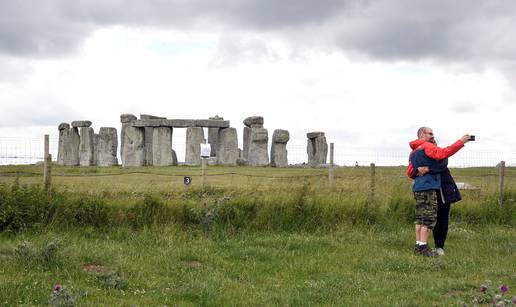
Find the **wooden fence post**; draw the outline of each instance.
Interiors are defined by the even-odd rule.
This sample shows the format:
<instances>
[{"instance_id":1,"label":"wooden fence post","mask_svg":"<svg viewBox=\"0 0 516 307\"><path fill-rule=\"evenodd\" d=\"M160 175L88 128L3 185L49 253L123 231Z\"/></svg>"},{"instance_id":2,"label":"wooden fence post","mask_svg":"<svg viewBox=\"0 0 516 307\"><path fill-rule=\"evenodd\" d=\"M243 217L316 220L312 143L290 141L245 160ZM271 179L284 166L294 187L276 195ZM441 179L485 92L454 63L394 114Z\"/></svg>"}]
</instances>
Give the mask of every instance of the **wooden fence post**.
<instances>
[{"instance_id":1,"label":"wooden fence post","mask_svg":"<svg viewBox=\"0 0 516 307\"><path fill-rule=\"evenodd\" d=\"M505 167L505 161L501 161L498 166L499 166L499 197L498 201L500 206L502 206L504 202L504 185Z\"/></svg>"},{"instance_id":2,"label":"wooden fence post","mask_svg":"<svg viewBox=\"0 0 516 307\"><path fill-rule=\"evenodd\" d=\"M44 135L44 160L43 164L44 168L43 175L44 187L46 191L49 191L51 184L51 156L49 153L49 135L47 134L48 135Z\"/></svg>"},{"instance_id":3,"label":"wooden fence post","mask_svg":"<svg viewBox=\"0 0 516 307\"><path fill-rule=\"evenodd\" d=\"M368 197L368 203L373 203L375 195L375 163L371 163L370 166L370 189Z\"/></svg>"},{"instance_id":4,"label":"wooden fence post","mask_svg":"<svg viewBox=\"0 0 516 307\"><path fill-rule=\"evenodd\" d=\"M204 193L206 182L206 177L207 159L203 157L201 159L201 164L202 182L202 190Z\"/></svg>"},{"instance_id":5,"label":"wooden fence post","mask_svg":"<svg viewBox=\"0 0 516 307\"><path fill-rule=\"evenodd\" d=\"M334 183L334 143L330 143L330 156L329 175L329 181L330 185L333 185Z\"/></svg>"}]
</instances>

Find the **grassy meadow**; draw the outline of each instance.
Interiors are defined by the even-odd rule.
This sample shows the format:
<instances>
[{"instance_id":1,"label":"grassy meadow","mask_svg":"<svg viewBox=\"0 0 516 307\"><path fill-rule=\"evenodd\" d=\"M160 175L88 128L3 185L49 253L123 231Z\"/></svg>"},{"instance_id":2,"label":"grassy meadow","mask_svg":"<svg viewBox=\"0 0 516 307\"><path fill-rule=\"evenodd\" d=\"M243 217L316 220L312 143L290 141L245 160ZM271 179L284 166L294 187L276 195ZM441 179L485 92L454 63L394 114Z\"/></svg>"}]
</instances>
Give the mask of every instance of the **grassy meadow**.
<instances>
[{"instance_id":1,"label":"grassy meadow","mask_svg":"<svg viewBox=\"0 0 516 307\"><path fill-rule=\"evenodd\" d=\"M479 189L462 191L463 201L453 205L445 257L434 259L413 256L413 200L403 167L376 167L373 190L369 167L337 168L335 184L329 185L326 169L226 167L209 167L205 187L201 185L200 169L194 167L126 168L70 168L54 166L52 170L52 190L48 192L41 189L41 166L0 166L0 305L56 305L63 304L117 306L238 306L313 305L340 306L370 305L433 306L464 305L479 296L478 287L487 280L510 286L507 295L516 295L516 203L516 169L506 168L504 206L498 204L498 178L496 168L452 169L456 181L472 184ZM183 184L183 176L192 176L193 182L188 187ZM56 284L63 286L56 296L51 289Z\"/></svg>"}]
</instances>

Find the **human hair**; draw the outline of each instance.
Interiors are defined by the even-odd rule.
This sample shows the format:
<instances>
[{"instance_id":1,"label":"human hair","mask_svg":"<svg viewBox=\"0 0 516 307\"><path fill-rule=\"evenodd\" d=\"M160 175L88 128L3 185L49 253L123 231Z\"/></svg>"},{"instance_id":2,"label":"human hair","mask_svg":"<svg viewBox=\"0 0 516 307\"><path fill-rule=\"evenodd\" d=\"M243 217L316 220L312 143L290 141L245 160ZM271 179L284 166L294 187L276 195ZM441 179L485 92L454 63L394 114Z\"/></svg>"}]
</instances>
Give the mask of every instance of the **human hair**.
<instances>
[{"instance_id":1,"label":"human hair","mask_svg":"<svg viewBox=\"0 0 516 307\"><path fill-rule=\"evenodd\" d=\"M418 138L422 138L424 133L427 129L431 129L428 127L422 126L424 127L420 127L417 132L417 136Z\"/></svg>"}]
</instances>

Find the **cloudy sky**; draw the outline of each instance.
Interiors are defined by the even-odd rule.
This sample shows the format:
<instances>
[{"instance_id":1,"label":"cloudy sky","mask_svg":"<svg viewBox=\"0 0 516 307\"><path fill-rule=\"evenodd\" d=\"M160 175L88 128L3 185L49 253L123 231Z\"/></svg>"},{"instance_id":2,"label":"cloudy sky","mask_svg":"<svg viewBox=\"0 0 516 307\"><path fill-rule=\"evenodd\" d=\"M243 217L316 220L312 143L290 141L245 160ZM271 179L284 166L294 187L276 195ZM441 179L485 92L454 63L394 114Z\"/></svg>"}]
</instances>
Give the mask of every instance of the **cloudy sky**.
<instances>
[{"instance_id":1,"label":"cloudy sky","mask_svg":"<svg viewBox=\"0 0 516 307\"><path fill-rule=\"evenodd\" d=\"M243 118L254 115L264 116L269 133L278 128L290 130L292 143L304 145L308 131L325 131L328 141L336 143L336 147L405 148L420 126L432 126L440 144L447 145L466 133L476 134L477 140L468 150L515 150L516 108L516 2L509 0L427 0L283 0L92 0L84 1L50 0L32 1L2 0L0 12L0 137L35 137L48 133L56 137L58 123L84 119L91 120L96 132L101 126L120 127L119 115L123 113L149 114L175 118L205 118L218 115L230 120L241 136ZM174 140L184 137L184 131L174 131Z\"/></svg>"}]
</instances>

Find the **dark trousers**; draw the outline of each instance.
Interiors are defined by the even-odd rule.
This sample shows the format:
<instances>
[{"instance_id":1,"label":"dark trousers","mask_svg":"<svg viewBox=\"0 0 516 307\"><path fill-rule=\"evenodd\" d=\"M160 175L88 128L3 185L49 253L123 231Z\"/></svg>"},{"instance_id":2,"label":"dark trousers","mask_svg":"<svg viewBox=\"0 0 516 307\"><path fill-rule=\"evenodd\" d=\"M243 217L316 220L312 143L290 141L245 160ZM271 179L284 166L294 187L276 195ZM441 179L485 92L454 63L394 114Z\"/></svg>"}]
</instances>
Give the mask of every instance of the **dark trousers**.
<instances>
[{"instance_id":1,"label":"dark trousers","mask_svg":"<svg viewBox=\"0 0 516 307\"><path fill-rule=\"evenodd\" d=\"M442 203L438 196L439 201L438 206L437 219L436 224L432 231L433 231L434 242L436 248L444 248L445 241L447 237L448 230L449 216L451 205L450 203Z\"/></svg>"}]
</instances>

